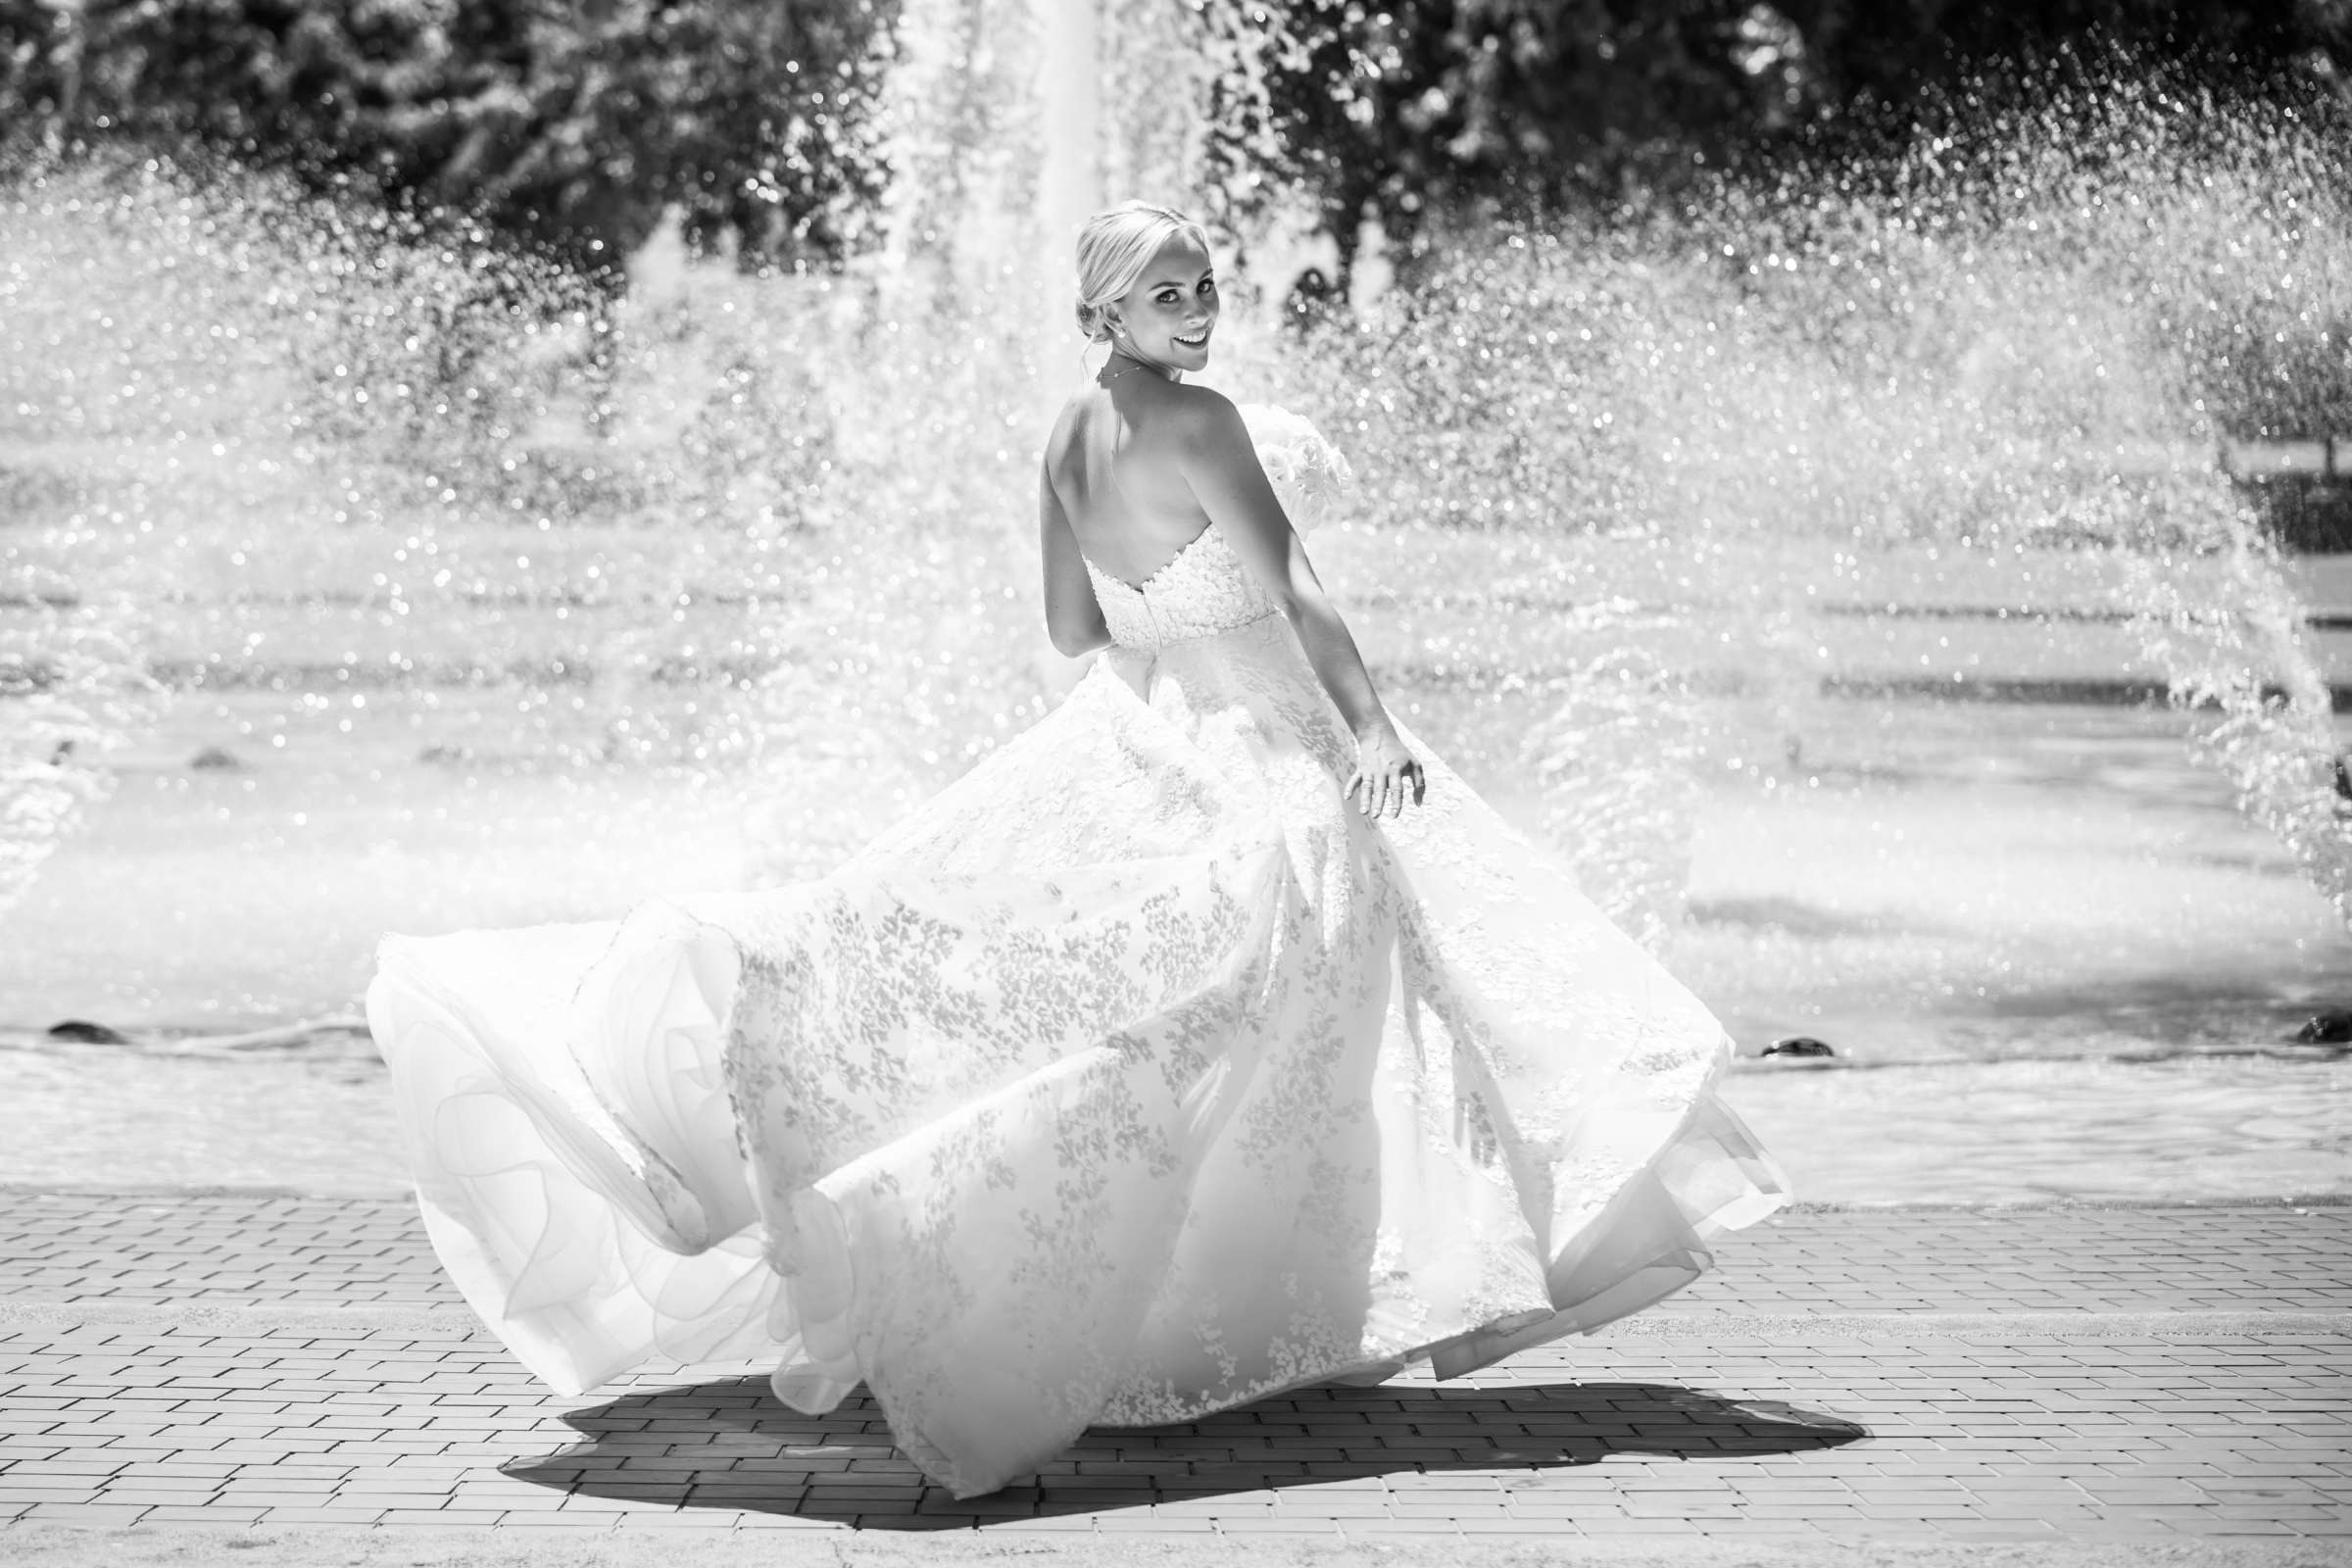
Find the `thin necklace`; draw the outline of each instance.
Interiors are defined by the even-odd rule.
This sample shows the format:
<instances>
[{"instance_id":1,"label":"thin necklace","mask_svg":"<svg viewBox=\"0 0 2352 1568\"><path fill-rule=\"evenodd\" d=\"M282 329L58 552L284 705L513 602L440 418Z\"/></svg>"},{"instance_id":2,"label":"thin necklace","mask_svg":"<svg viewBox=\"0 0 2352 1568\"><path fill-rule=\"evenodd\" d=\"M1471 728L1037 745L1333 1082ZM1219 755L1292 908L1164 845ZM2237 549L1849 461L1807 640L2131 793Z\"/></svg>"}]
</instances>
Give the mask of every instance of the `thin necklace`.
<instances>
[{"instance_id":1,"label":"thin necklace","mask_svg":"<svg viewBox=\"0 0 2352 1568\"><path fill-rule=\"evenodd\" d=\"M1152 368L1143 362L1131 358L1131 362L1128 366L1106 375L1099 374L1097 378L1098 385L1105 387L1111 382L1135 369Z\"/></svg>"}]
</instances>

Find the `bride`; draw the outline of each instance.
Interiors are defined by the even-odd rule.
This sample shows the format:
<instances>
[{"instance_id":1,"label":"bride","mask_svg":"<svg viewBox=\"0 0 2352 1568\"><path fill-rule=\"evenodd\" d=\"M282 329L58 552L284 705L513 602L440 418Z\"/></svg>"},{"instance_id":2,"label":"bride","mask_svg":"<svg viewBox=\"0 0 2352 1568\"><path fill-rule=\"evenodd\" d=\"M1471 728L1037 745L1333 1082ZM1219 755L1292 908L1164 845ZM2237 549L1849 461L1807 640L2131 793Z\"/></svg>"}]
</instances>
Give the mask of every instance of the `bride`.
<instances>
[{"instance_id":1,"label":"bride","mask_svg":"<svg viewBox=\"0 0 2352 1568\"><path fill-rule=\"evenodd\" d=\"M568 1395L651 1360L756 1359L787 1404L819 1413L865 1384L913 1462L960 1496L1033 1472L1089 1426L1175 1423L1306 1383L1379 1380L1421 1362L1447 1377L1646 1306L1699 1275L1716 1238L1786 1201L1776 1168L1713 1091L1730 1047L1715 1019L1386 711L1297 534L1333 461L1303 421L1242 411L1181 378L1206 363L1219 306L1204 232L1176 212L1133 203L1091 219L1079 243L1079 325L1110 354L1053 430L1040 490L1046 621L1062 653L1100 655L1057 710L827 877L775 891L655 902L615 923L386 940L368 1013L391 1070L426 1228L465 1298L535 1375Z\"/></svg>"}]
</instances>

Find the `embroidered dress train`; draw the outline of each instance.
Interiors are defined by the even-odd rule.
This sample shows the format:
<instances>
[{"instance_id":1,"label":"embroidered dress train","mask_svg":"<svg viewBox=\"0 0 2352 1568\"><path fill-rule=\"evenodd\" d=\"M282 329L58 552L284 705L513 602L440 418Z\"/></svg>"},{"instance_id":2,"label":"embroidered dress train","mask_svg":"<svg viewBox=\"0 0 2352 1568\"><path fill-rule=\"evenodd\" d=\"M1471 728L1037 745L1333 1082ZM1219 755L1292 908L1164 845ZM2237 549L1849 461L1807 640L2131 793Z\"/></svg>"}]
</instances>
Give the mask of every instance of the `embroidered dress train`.
<instances>
[{"instance_id":1,"label":"embroidered dress train","mask_svg":"<svg viewBox=\"0 0 2352 1568\"><path fill-rule=\"evenodd\" d=\"M785 1402L821 1412L864 1383L912 1460L960 1496L1030 1473L1089 1426L1174 1423L1303 1383L1378 1379L1424 1360L1447 1376L1650 1304L1706 1269L1712 1241L1786 1201L1775 1166L1713 1092L1729 1044L1708 1011L1584 900L1567 871L1493 812L1428 751L1426 804L1375 822L1342 799L1356 752L1287 622L1214 525L1141 585L1088 569L1114 642L1056 710L829 876L777 891L659 901L615 923L386 940L368 1011L392 1074L426 1228L466 1299L537 1377L574 1394L653 1358L760 1360ZM1278 488L1297 465L1261 438Z\"/></svg>"}]
</instances>

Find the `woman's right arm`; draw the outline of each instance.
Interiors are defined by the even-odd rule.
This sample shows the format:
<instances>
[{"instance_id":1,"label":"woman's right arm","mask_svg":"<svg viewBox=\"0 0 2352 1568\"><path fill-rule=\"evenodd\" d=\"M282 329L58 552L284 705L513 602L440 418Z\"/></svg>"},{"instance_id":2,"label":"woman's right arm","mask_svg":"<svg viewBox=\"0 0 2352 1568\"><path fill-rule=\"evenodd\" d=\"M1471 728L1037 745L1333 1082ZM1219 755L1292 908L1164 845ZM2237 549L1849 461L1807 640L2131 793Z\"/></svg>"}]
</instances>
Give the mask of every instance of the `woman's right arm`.
<instances>
[{"instance_id":1,"label":"woman's right arm","mask_svg":"<svg viewBox=\"0 0 2352 1568\"><path fill-rule=\"evenodd\" d=\"M1040 512L1045 612L1050 641L1064 657L1077 658L1108 644L1111 639L1071 526L1053 484L1050 468L1040 466Z\"/></svg>"}]
</instances>

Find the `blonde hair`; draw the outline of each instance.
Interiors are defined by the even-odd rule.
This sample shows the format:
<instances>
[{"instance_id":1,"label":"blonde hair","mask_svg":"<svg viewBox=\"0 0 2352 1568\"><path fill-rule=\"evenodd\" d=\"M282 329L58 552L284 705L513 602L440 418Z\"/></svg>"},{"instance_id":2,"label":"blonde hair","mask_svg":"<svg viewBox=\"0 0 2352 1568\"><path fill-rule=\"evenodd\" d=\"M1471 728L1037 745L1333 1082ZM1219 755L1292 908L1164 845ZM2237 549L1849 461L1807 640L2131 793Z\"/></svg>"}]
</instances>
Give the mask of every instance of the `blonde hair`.
<instances>
[{"instance_id":1,"label":"blonde hair","mask_svg":"<svg viewBox=\"0 0 2352 1568\"><path fill-rule=\"evenodd\" d=\"M1109 335L1103 308L1130 292L1157 251L1173 237L1187 237L1206 251L1209 244L1204 226L1177 210L1141 201L1131 201L1093 215L1082 226L1077 245L1077 322L1090 341L1105 340Z\"/></svg>"}]
</instances>

